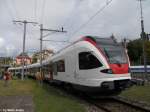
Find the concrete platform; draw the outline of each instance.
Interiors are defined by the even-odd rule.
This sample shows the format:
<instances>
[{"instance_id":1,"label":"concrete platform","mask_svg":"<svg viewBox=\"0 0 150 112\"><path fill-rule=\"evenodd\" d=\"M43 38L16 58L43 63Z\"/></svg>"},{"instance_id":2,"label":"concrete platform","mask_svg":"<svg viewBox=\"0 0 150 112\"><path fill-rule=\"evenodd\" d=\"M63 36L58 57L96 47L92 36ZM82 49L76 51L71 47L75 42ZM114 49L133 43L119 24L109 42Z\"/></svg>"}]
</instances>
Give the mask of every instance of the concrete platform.
<instances>
[{"instance_id":1,"label":"concrete platform","mask_svg":"<svg viewBox=\"0 0 150 112\"><path fill-rule=\"evenodd\" d=\"M0 112L34 112L34 105L32 96L0 96Z\"/></svg>"}]
</instances>

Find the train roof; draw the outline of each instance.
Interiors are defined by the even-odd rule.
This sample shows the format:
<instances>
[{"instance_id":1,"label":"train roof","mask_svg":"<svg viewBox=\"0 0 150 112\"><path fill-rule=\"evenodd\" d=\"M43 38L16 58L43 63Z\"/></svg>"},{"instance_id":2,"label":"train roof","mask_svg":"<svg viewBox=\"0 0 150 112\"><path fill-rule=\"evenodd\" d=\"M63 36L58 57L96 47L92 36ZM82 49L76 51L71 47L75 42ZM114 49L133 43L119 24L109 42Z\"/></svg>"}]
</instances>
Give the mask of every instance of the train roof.
<instances>
[{"instance_id":1,"label":"train roof","mask_svg":"<svg viewBox=\"0 0 150 112\"><path fill-rule=\"evenodd\" d=\"M89 39L95 42L95 43L106 44L112 44L110 45L114 44L112 45L117 45L117 42L114 37L113 39L112 36L108 37L92 36L84 36L82 37L76 41L74 42L73 42L64 48L55 53L54 55L56 55L60 53L66 49L81 41L87 41L87 39Z\"/></svg>"},{"instance_id":2,"label":"train roof","mask_svg":"<svg viewBox=\"0 0 150 112\"><path fill-rule=\"evenodd\" d=\"M117 40L113 36L110 36L110 37L100 37L100 36L86 36L82 38L81 39L80 41L88 40L88 41L91 41L91 40L94 41L95 43L99 45L112 45L112 46L118 46L118 45L120 46L121 45L123 44L119 42L117 42ZM90 39L90 40L89 40Z\"/></svg>"},{"instance_id":3,"label":"train roof","mask_svg":"<svg viewBox=\"0 0 150 112\"><path fill-rule=\"evenodd\" d=\"M36 67L34 68L39 67L40 67L40 63L33 63L35 64L27 65L27 69L28 68Z\"/></svg>"},{"instance_id":4,"label":"train roof","mask_svg":"<svg viewBox=\"0 0 150 112\"><path fill-rule=\"evenodd\" d=\"M85 36L76 41L64 48L59 51L52 56L47 59L42 61L42 65L46 65L50 63L55 57L57 57L63 53L65 53L63 52L67 50L66 49L72 46L78 42L82 41L86 41L86 39L90 39L95 42L100 42L98 43L105 44L103 43L107 44L111 44L116 42L116 40L110 37L106 37L92 36ZM28 65L24 68L40 67L40 63L33 63L35 64ZM20 67L14 68L8 68L11 69L21 69L22 67L21 65Z\"/></svg>"}]
</instances>

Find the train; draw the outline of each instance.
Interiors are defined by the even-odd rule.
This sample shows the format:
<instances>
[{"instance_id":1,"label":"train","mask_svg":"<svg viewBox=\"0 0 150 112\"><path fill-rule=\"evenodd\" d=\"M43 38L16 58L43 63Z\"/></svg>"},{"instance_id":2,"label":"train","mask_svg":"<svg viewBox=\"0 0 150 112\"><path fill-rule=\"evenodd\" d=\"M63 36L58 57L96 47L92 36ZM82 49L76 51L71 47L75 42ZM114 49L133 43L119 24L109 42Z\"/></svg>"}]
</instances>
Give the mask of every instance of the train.
<instances>
[{"instance_id":1,"label":"train","mask_svg":"<svg viewBox=\"0 0 150 112\"><path fill-rule=\"evenodd\" d=\"M144 66L138 65L140 66L130 66L130 72L133 73L145 73L145 69ZM148 65L147 68L147 73L150 73L150 65Z\"/></svg>"},{"instance_id":2,"label":"train","mask_svg":"<svg viewBox=\"0 0 150 112\"><path fill-rule=\"evenodd\" d=\"M34 77L36 73L37 72L42 68L42 72L44 73L44 79L49 81L50 82L59 83L63 85L71 86L71 88L72 88L89 93L103 93L108 92L106 93L120 92L129 86L131 80L130 67L130 62L126 50L121 43L117 42L114 38L110 37L105 38L96 36L84 36L63 49L56 53L52 56L42 62L42 67L41 65L40 63L31 64L24 67L26 73L29 75ZM12 67L8 70L13 73L21 73L22 69L22 67Z\"/></svg>"}]
</instances>

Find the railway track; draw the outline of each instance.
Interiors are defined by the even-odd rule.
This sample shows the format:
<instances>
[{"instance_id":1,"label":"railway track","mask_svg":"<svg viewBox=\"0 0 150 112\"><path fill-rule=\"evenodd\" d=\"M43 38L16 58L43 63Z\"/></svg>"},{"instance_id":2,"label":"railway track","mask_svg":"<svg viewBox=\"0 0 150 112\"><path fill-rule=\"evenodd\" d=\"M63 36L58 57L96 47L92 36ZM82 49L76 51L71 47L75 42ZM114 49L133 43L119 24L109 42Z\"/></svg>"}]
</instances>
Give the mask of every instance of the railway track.
<instances>
[{"instance_id":1,"label":"railway track","mask_svg":"<svg viewBox=\"0 0 150 112\"><path fill-rule=\"evenodd\" d=\"M91 104L92 104L101 110L105 112L150 112L150 108L145 106L142 106L136 102L136 103L128 100L128 101L120 97L105 97L103 98L99 98L95 99L89 98L91 99L87 98L89 99L85 98L84 100Z\"/></svg>"},{"instance_id":2,"label":"railway track","mask_svg":"<svg viewBox=\"0 0 150 112\"><path fill-rule=\"evenodd\" d=\"M129 106L137 109L143 111L150 112L150 105L149 105L135 101L131 100L121 97L113 97L113 100L117 100L116 101Z\"/></svg>"}]
</instances>

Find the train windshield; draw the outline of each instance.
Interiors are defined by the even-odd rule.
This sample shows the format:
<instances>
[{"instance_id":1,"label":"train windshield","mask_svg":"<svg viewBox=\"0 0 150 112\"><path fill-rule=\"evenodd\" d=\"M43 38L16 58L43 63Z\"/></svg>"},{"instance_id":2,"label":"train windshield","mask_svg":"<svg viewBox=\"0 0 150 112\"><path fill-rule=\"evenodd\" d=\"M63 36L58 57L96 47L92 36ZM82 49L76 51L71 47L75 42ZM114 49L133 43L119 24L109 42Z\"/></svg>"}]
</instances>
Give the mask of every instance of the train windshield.
<instances>
[{"instance_id":1,"label":"train windshield","mask_svg":"<svg viewBox=\"0 0 150 112\"><path fill-rule=\"evenodd\" d=\"M105 55L106 55L109 62L109 63L114 64L120 64L127 63L127 57L125 51L125 50L121 44L119 44L113 40L111 39L96 39L97 46L100 48L101 48L101 49Z\"/></svg>"}]
</instances>

